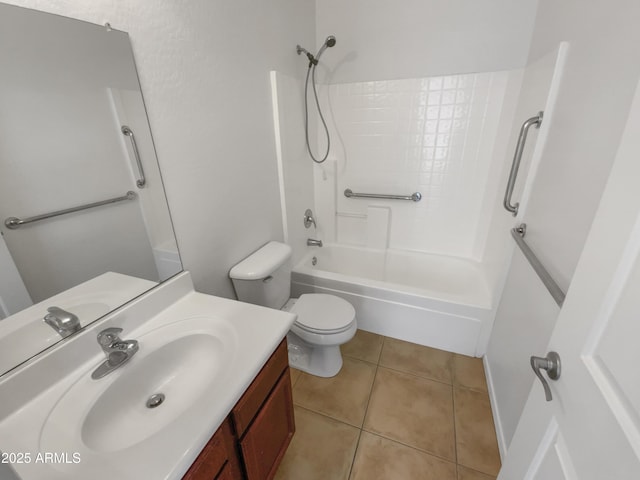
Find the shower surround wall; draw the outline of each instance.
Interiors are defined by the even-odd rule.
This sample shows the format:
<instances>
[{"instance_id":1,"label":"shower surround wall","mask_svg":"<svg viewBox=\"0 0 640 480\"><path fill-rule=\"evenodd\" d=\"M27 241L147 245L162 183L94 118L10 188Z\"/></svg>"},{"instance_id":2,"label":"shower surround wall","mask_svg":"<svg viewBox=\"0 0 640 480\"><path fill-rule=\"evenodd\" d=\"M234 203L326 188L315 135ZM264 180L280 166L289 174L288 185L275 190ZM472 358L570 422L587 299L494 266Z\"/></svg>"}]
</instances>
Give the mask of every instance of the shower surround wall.
<instances>
[{"instance_id":1,"label":"shower surround wall","mask_svg":"<svg viewBox=\"0 0 640 480\"><path fill-rule=\"evenodd\" d=\"M314 209L313 173L313 164L307 152L303 119L303 108L304 88L299 79L280 72L272 71L270 76L272 92L273 118L279 181L284 241L292 247L292 263L297 264L307 252L306 238L315 238L317 233L314 227L307 229L302 221L305 210L309 208ZM315 138L314 131L315 121L310 118L310 139L313 146Z\"/></svg>"},{"instance_id":2,"label":"shower surround wall","mask_svg":"<svg viewBox=\"0 0 640 480\"><path fill-rule=\"evenodd\" d=\"M493 154L505 95L510 80L508 71L424 78L326 85L325 111L329 112L333 149L329 162L315 168L316 205L321 216L325 241L360 246L418 251L481 260L486 232L482 225L490 220L493 206L484 201L487 183L496 159ZM408 195L417 191L423 195L420 202L346 198L343 193L347 187L357 192Z\"/></svg>"},{"instance_id":3,"label":"shower surround wall","mask_svg":"<svg viewBox=\"0 0 640 480\"><path fill-rule=\"evenodd\" d=\"M317 254L317 268L302 278L305 262L298 262L293 295L325 288L354 302L363 329L470 355L484 354L509 251L503 251L500 261L483 263L493 239L489 226L500 212L500 197L508 171L507 150L519 88L537 1L482 0L471 7L465 1L409 0L400 6L379 0L344 2L316 0L316 50L328 35L335 35L338 43L321 59L318 69L320 100L331 134L331 152L325 164L313 166L317 235L329 247L319 251L307 249L306 260ZM479 271L478 290L487 292L479 304L466 297L447 305L447 289L427 292L426 296L443 302L436 311L418 302L408 302L404 311L391 308L399 302L366 295L362 287L375 282L385 291L424 292L429 279L418 274L410 286L406 269L399 278L388 268L394 257L414 265L429 258L444 265L463 261ZM352 279L353 292L340 289L347 280L335 277L336 270L351 269L354 259L371 255L382 258L381 273ZM356 192L409 195L417 190L424 196L420 202L344 198L346 187ZM349 256L339 267L320 258L349 250ZM324 132L318 127L315 150L325 151ZM483 312L460 314L454 309L473 305ZM281 137L287 137L287 121L275 121ZM300 221L286 211L285 230ZM288 187L286 160L281 177L285 194ZM444 285L446 279L431 271L435 284ZM328 272L325 286L321 271Z\"/></svg>"}]
</instances>

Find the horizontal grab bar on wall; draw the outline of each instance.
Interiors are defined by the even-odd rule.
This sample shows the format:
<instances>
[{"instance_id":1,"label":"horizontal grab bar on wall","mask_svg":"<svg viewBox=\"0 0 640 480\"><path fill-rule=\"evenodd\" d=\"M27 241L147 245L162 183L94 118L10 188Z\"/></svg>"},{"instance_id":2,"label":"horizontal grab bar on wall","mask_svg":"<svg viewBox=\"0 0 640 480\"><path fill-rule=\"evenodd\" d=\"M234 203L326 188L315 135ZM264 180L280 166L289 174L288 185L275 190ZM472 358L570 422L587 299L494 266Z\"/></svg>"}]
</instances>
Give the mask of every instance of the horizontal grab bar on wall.
<instances>
[{"instance_id":1,"label":"horizontal grab bar on wall","mask_svg":"<svg viewBox=\"0 0 640 480\"><path fill-rule=\"evenodd\" d=\"M137 188L143 188L146 184L146 179L143 167L135 138L133 131L126 125L121 127L121 132L130 139L134 155L139 173L140 177L136 182Z\"/></svg>"},{"instance_id":2,"label":"horizontal grab bar on wall","mask_svg":"<svg viewBox=\"0 0 640 480\"><path fill-rule=\"evenodd\" d=\"M404 200L417 202L421 200L422 196L420 192L415 192L410 195L395 195L377 194L359 193L355 193L350 189L346 189L344 192L345 197L350 198L374 198L379 199L400 200Z\"/></svg>"},{"instance_id":3,"label":"horizontal grab bar on wall","mask_svg":"<svg viewBox=\"0 0 640 480\"><path fill-rule=\"evenodd\" d=\"M526 232L526 224L523 223L518 227L512 229L511 232L512 236L523 253L559 307L562 307L566 295L560 287L551 276L528 245L524 239Z\"/></svg>"},{"instance_id":4,"label":"horizontal grab bar on wall","mask_svg":"<svg viewBox=\"0 0 640 480\"><path fill-rule=\"evenodd\" d=\"M54 217L84 210L109 204L129 200L133 200L137 198L137 194L132 191L128 191L126 195L83 205L56 211L23 219L12 217L6 219L4 223L7 228L12 229L16 229L26 224L27 224Z\"/></svg>"},{"instance_id":5,"label":"horizontal grab bar on wall","mask_svg":"<svg viewBox=\"0 0 640 480\"><path fill-rule=\"evenodd\" d=\"M512 164L512 165L508 180L503 204L506 210L510 212L515 216L517 215L519 207L519 203L512 204L511 202L514 188L518 172L524 149L529 128L532 126L540 127L543 117L543 113L541 110L537 115L526 120L521 127Z\"/></svg>"}]
</instances>

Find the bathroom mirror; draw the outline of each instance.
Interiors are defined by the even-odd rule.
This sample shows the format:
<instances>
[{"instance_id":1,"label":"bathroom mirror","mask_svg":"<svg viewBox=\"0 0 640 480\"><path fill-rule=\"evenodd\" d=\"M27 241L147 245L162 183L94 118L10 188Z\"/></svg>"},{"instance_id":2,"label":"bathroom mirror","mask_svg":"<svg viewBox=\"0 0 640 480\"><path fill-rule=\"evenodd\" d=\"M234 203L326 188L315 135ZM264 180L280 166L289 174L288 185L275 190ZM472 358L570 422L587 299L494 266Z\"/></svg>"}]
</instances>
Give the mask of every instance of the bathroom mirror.
<instances>
[{"instance_id":1,"label":"bathroom mirror","mask_svg":"<svg viewBox=\"0 0 640 480\"><path fill-rule=\"evenodd\" d=\"M182 270L128 34L112 28L0 3L0 178L0 375Z\"/></svg>"}]
</instances>

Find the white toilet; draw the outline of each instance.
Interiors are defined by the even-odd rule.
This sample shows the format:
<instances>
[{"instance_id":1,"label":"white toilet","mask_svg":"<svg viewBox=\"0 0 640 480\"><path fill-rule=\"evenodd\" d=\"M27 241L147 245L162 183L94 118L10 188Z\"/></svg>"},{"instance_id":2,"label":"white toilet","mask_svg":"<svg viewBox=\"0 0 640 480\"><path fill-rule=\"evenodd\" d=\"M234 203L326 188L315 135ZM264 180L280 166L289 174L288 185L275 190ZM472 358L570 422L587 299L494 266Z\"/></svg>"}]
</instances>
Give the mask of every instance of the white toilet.
<instances>
[{"instance_id":1,"label":"white toilet","mask_svg":"<svg viewBox=\"0 0 640 480\"><path fill-rule=\"evenodd\" d=\"M331 377L337 374L342 366L342 358L339 346L351 340L355 334L357 327L354 308L349 302L333 295L319 294L305 294L296 299L290 299L291 271L291 247L285 244L271 241L232 268L229 274L239 300L246 302L296 313L298 317L287 336L289 352L289 361L291 366L316 376Z\"/></svg>"}]
</instances>

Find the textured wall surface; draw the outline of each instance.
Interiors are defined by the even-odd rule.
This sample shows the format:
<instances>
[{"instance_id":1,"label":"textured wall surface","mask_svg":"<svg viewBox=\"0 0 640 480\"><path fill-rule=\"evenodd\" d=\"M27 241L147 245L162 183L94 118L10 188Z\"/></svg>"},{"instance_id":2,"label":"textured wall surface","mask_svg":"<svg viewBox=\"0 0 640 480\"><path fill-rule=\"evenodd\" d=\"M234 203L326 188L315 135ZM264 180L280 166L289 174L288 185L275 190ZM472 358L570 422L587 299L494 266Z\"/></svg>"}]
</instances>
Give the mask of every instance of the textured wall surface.
<instances>
[{"instance_id":1,"label":"textured wall surface","mask_svg":"<svg viewBox=\"0 0 640 480\"><path fill-rule=\"evenodd\" d=\"M404 0L397 2L382 0L316 0L317 29L316 40L318 48L328 35L335 35L338 41L333 53L322 57L329 70L331 83L397 79L504 70L522 67L526 62L538 0L475 0Z\"/></svg>"},{"instance_id":2,"label":"textured wall surface","mask_svg":"<svg viewBox=\"0 0 640 480\"><path fill-rule=\"evenodd\" d=\"M129 31L184 266L191 271L198 291L232 297L234 292L226 274L231 266L269 240L282 239L269 78L269 70L277 70L296 77L306 72L294 50L297 43L311 45L314 38L314 4L312 0L276 0L268 2L241 0L230 2L199 0L180 2L166 0L128 1L100 0L88 2L81 0L13 0L6 3L37 9L100 24L109 21L114 29Z\"/></svg>"}]
</instances>

